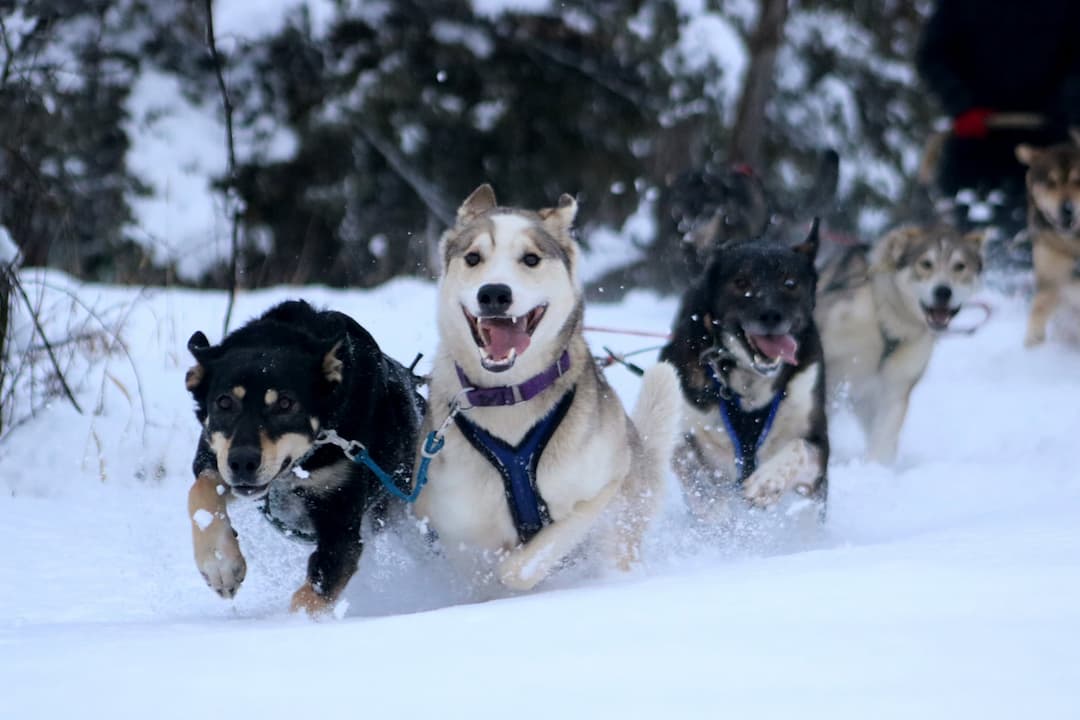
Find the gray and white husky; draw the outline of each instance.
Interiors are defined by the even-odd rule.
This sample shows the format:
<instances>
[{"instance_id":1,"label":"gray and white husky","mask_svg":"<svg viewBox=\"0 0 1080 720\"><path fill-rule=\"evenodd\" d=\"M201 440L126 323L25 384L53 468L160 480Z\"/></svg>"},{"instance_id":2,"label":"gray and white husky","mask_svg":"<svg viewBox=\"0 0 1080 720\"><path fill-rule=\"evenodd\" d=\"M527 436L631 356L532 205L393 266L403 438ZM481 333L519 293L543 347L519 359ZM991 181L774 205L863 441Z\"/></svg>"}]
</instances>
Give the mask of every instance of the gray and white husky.
<instances>
[{"instance_id":1,"label":"gray and white husky","mask_svg":"<svg viewBox=\"0 0 1080 720\"><path fill-rule=\"evenodd\" d=\"M983 235L979 232L964 234L946 225L922 226L910 225L890 232L871 249L858 245L833 258L821 272L816 315L822 336L831 397L835 399L846 393L867 437L867 458L889 464L894 460L911 393L927 367L937 335L945 330L979 286L982 269L981 248Z\"/></svg>"},{"instance_id":2,"label":"gray and white husky","mask_svg":"<svg viewBox=\"0 0 1080 720\"><path fill-rule=\"evenodd\" d=\"M503 584L514 589L531 589L579 547L599 548L624 570L638 559L642 534L661 496L678 425L678 387L674 369L662 362L646 372L632 422L599 371L583 337L583 293L577 274L578 248L571 231L578 205L570 195L562 194L556 207L532 211L498 206L491 186L478 187L459 208L454 226L445 232L440 242L441 272L438 294L439 343L433 365L424 434L445 424L455 399L466 409L449 420L443 449L431 461L427 483L414 507L417 517L428 520L451 559L489 567Z\"/></svg>"}]
</instances>

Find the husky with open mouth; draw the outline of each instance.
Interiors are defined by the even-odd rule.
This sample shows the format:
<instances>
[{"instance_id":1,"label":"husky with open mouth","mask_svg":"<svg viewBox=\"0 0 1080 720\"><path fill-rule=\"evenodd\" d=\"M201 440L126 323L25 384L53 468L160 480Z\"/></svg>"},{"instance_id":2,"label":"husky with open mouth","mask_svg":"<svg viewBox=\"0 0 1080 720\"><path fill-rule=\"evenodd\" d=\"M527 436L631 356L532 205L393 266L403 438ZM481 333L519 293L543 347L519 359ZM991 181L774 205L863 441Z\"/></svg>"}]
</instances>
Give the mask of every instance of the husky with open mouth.
<instances>
[{"instance_id":1,"label":"husky with open mouth","mask_svg":"<svg viewBox=\"0 0 1080 720\"><path fill-rule=\"evenodd\" d=\"M1075 315L1080 304L1080 131L1072 131L1073 142L1042 148L1020 145L1016 150L1017 158L1027 167L1026 182L1028 193L1028 228L1033 244L1033 266L1036 284L1024 345L1031 347L1041 344L1046 338L1047 326L1058 307L1064 303Z\"/></svg>"},{"instance_id":2,"label":"husky with open mouth","mask_svg":"<svg viewBox=\"0 0 1080 720\"><path fill-rule=\"evenodd\" d=\"M816 220L806 241L794 247L765 240L731 244L718 248L704 274L684 293L674 325L672 339L660 356L673 364L679 373L684 401L684 439L676 451L674 468L681 479L690 509L702 519L723 518L729 510L728 499L738 493L755 506L770 507L791 491L818 501L823 513L826 494L826 471L829 450L824 405L824 364L813 316L816 276L814 261L818 245Z\"/></svg>"},{"instance_id":3,"label":"husky with open mouth","mask_svg":"<svg viewBox=\"0 0 1080 720\"><path fill-rule=\"evenodd\" d=\"M632 422L597 368L582 335L583 297L577 275L578 249L570 231L578 208L574 199L564 193L556 207L532 211L497 206L492 187L482 184L459 208L455 225L444 233L440 245L442 269L438 299L439 345L433 365L424 433L445 426L445 445L430 463L427 483L414 506L417 517L428 519L447 553L461 560L492 559L495 576L507 587L527 590L542 580L593 532L624 569L637 559L639 540L661 494L677 427L677 382L672 367L662 363L646 372ZM463 411L451 415L452 402Z\"/></svg>"},{"instance_id":4,"label":"husky with open mouth","mask_svg":"<svg viewBox=\"0 0 1080 720\"><path fill-rule=\"evenodd\" d=\"M854 246L833 258L822 270L817 313L828 368L829 396L837 400L846 395L867 437L867 458L877 462L890 463L895 459L910 394L928 366L936 336L945 330L979 286L982 269L982 232L962 233L946 225L906 225L887 234L873 248Z\"/></svg>"}]
</instances>

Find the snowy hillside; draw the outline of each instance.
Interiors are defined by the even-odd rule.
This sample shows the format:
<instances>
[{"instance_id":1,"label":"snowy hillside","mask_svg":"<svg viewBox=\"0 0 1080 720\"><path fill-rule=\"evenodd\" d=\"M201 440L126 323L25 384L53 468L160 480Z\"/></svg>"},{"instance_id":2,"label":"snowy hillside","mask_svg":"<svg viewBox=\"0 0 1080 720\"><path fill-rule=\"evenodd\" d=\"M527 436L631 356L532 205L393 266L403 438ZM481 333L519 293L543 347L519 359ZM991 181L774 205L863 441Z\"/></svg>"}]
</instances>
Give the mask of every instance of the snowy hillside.
<instances>
[{"instance_id":1,"label":"snowy hillside","mask_svg":"<svg viewBox=\"0 0 1080 720\"><path fill-rule=\"evenodd\" d=\"M556 576L532 595L475 602L437 560L423 555L407 528L371 544L347 593L341 619L316 624L286 613L289 595L302 580L307 547L287 541L250 511L235 513L249 575L235 602L221 600L205 587L192 562L186 498L197 428L182 380L190 361L184 343L195 329L218 340L225 301L221 294L74 286L63 275L26 277L56 329L85 314L56 288L76 289L82 302L120 330L131 359L118 351L89 373L76 374L84 416L59 400L0 444L0 681L0 718L556 717L953 718L1076 718L1080 711L1080 478L1075 459L1080 418L1080 353L1052 343L1031 353L1020 348L1025 309L1021 301L989 294L996 313L977 336L945 338L915 394L896 469L856 461L860 441L849 419L835 421L829 520L822 539L777 551L773 538L716 539L689 533L673 494L667 518L652 534L647 565L632 576ZM247 319L281 299L298 295L354 315L393 356L407 362L434 345L434 292L419 281L396 281L370 293L279 288L241 296L235 317ZM622 305L589 307L588 323L665 331L676 301L633 293ZM625 401L632 402L637 380L619 367L607 372ZM596 335L592 343L628 350L649 344L635 338Z\"/></svg>"}]
</instances>

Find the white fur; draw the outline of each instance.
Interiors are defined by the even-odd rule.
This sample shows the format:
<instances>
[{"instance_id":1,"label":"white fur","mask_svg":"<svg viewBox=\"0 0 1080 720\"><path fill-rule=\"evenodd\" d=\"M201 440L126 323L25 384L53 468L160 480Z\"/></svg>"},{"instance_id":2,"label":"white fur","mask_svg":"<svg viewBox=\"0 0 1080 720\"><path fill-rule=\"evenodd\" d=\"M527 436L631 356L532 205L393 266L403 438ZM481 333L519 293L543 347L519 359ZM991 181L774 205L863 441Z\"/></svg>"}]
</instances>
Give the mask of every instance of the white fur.
<instances>
[{"instance_id":1,"label":"white fur","mask_svg":"<svg viewBox=\"0 0 1080 720\"><path fill-rule=\"evenodd\" d=\"M463 237L480 223L490 221L491 232L476 233L469 248L485 256L479 265L469 268L461 254L449 259L440 282L438 315L439 343L431 378L425 433L444 422L450 401L462 390L454 365L461 365L471 381L482 386L518 384L552 365L565 349L571 354L571 369L532 400L505 407L479 407L466 410L469 419L513 446L573 388L574 400L541 456L537 471L537 487L553 522L522 546L519 542L499 473L465 439L454 424L449 426L443 449L429 465L429 480L414 507L417 517L429 519L450 558L464 571L490 571L508 588L529 589L544 578L597 528L619 537L605 545L616 549L618 563L624 567L635 558L641 531L658 502L677 423L677 381L671 368L663 364L647 372L635 416L642 425L636 429L595 365L581 330L581 289L575 273L577 248L568 234L576 205L565 195L558 208L535 214L488 208L494 196L482 187L459 209L459 222L443 239ZM530 345L509 370L497 373L485 370L461 307L476 311L475 297L480 285L498 282L511 286L514 297L511 314L524 314L540 303L547 303L547 312L532 336ZM530 247L530 232L541 228L565 246L570 267L559 258L547 257L536 267L528 268L519 260Z\"/></svg>"}]
</instances>

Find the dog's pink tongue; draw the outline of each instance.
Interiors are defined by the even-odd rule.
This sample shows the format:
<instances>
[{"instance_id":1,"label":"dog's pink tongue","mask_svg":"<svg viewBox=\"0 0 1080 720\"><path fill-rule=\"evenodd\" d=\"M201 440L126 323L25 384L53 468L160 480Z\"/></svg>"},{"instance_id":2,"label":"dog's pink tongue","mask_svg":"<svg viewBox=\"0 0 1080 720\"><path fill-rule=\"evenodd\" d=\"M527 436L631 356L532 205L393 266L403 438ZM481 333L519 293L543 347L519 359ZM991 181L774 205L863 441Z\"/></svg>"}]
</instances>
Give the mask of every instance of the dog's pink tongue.
<instances>
[{"instance_id":1,"label":"dog's pink tongue","mask_svg":"<svg viewBox=\"0 0 1080 720\"><path fill-rule=\"evenodd\" d=\"M760 352L774 360L778 358L791 365L798 365L797 355L798 344L791 334L785 335L754 335L752 339L754 344Z\"/></svg>"},{"instance_id":2,"label":"dog's pink tongue","mask_svg":"<svg viewBox=\"0 0 1080 720\"><path fill-rule=\"evenodd\" d=\"M513 348L519 356L526 350L530 343L531 339L526 329L528 320L524 317L520 317L516 322L506 318L481 319L480 323L487 340L486 349L493 360L501 360L507 358Z\"/></svg>"}]
</instances>

